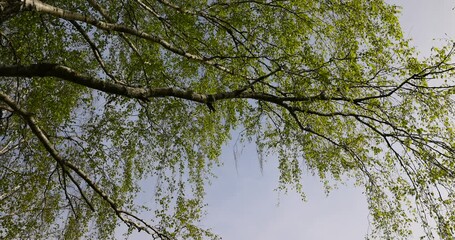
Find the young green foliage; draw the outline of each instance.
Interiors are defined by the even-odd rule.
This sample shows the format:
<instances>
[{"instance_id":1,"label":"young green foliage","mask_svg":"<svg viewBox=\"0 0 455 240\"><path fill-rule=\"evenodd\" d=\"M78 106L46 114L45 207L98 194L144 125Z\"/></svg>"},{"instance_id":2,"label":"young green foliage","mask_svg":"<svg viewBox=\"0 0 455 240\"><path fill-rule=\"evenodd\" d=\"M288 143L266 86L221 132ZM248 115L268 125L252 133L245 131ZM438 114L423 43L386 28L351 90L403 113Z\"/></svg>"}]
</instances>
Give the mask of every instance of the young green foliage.
<instances>
[{"instance_id":1,"label":"young green foliage","mask_svg":"<svg viewBox=\"0 0 455 240\"><path fill-rule=\"evenodd\" d=\"M205 187L212 176L212 167L218 164L222 145L230 139L232 130L243 129L241 137L246 141L255 141L262 154L273 154L279 162L280 176L277 189L294 189L305 197L300 180L302 172L307 169L320 177L329 191L332 183L354 179L358 185L364 187L374 226L371 237L405 239L411 235L410 224L420 223L427 238L439 237L449 239L455 237L454 185L455 135L453 123L453 83L452 46L435 50L432 58L420 62L403 37L397 17L398 7L385 4L382 0L333 0L237 1L225 0L205 1L155 0L108 1L104 0L70 1L0 0L0 132L0 237L5 238L48 238L62 236L69 239L84 238L111 239L119 224L126 224L130 231L145 231L156 239L191 239L218 238L211 231L200 227L197 222L203 216ZM137 196L144 190L153 191L157 205L139 203Z\"/></svg>"}]
</instances>

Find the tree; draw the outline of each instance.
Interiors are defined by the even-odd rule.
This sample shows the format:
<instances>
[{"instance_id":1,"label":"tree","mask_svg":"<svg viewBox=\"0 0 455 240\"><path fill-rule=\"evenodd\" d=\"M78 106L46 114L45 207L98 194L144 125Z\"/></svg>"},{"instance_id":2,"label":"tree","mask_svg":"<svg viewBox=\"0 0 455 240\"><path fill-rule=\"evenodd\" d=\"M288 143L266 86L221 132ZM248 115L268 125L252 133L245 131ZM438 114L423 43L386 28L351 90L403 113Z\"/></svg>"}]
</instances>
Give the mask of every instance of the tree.
<instances>
[{"instance_id":1,"label":"tree","mask_svg":"<svg viewBox=\"0 0 455 240\"><path fill-rule=\"evenodd\" d=\"M420 61L402 34L397 17L398 9L379 0L325 1L303 0L188 1L150 0L118 1L93 0L81 1L0 0L0 118L1 139L0 144L0 236L7 238L46 238L60 236L71 239L84 237L113 238L115 228L124 223L133 231L146 231L155 239L190 239L217 238L210 230L200 228L197 222L204 213L204 188L212 176L211 168L219 163L220 147L229 140L233 129L241 129L241 141L255 141L261 154L276 154L280 172L279 190L295 189L304 196L300 175L305 168L319 176L329 190L332 182L352 179L365 190L372 218L372 237L405 238L411 234L410 223L420 223L427 237L453 238L455 234L454 190L455 140L453 117L452 45L434 51L433 57ZM152 178L155 182L156 208L138 203L136 197Z\"/></svg>"}]
</instances>

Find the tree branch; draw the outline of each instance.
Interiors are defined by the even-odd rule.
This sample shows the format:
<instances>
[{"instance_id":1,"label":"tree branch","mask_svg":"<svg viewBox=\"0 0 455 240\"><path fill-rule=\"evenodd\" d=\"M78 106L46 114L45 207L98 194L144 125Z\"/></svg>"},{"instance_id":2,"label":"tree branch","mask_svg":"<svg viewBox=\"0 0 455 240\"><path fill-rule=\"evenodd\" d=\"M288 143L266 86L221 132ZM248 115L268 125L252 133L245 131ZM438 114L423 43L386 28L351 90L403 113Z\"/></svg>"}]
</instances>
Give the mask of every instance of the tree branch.
<instances>
[{"instance_id":1,"label":"tree branch","mask_svg":"<svg viewBox=\"0 0 455 240\"><path fill-rule=\"evenodd\" d=\"M109 197L106 193L93 182L86 173L73 164L62 157L54 147L48 138L46 133L40 128L31 113L24 110L12 100L9 96L2 92L0 92L0 101L4 102L8 105L25 120L27 124L30 128L35 136L36 136L47 151L57 163L63 166L67 167L73 171L88 184L93 191L100 196L103 200L107 202L115 213L123 222L129 226L132 226L138 230L142 230L152 235L152 232L162 238L164 237L170 239L161 233L156 229L149 225L140 224L130 219L123 216L123 214L127 216L134 216L135 219L140 219L133 214L129 212L118 207L115 201ZM144 222L142 219L141 223Z\"/></svg>"},{"instance_id":2,"label":"tree branch","mask_svg":"<svg viewBox=\"0 0 455 240\"><path fill-rule=\"evenodd\" d=\"M155 43L176 54L214 67L230 74L234 74L233 71L213 61L207 60L208 58L194 54L188 52L172 45L172 44L158 36L134 29L124 25L107 22L96 19L90 16L80 14L56 7L37 0L23 0L24 8L26 10L49 14L56 17L68 20L72 20L84 22L103 30L129 34Z\"/></svg>"},{"instance_id":3,"label":"tree branch","mask_svg":"<svg viewBox=\"0 0 455 240\"><path fill-rule=\"evenodd\" d=\"M143 100L148 100L149 98L168 97L174 97L188 100L204 104L211 103L217 100L240 98L246 98L266 101L274 103L280 103L289 99L287 98L282 98L272 95L264 93L249 92L245 92L251 85L269 76L269 74L256 79L248 86L239 90L235 90L230 92L224 92L213 94L200 94L190 90L183 90L175 88L159 88L133 87L101 80L93 77L84 75L68 67L59 64L43 63L38 64L25 65L16 65L8 66L0 65L0 76L9 77L55 77L107 93ZM316 98L308 97L299 100L312 100Z\"/></svg>"}]
</instances>

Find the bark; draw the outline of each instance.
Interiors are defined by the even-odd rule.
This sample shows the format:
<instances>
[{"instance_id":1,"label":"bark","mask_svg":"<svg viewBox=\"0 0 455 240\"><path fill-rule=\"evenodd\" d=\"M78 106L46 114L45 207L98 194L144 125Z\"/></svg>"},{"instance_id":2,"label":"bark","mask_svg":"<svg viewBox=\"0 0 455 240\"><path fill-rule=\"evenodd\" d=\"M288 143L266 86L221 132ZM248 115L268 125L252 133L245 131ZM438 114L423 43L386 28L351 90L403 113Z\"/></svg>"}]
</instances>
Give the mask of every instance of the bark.
<instances>
[{"instance_id":1,"label":"bark","mask_svg":"<svg viewBox=\"0 0 455 240\"><path fill-rule=\"evenodd\" d=\"M0 65L0 76L9 77L55 77L97 90L107 93L138 99L145 100L156 97L176 97L202 103L207 103L208 99L206 95L194 93L193 91L187 90L183 90L172 88L158 88L136 87L127 86L119 83L115 83L101 80L90 76L84 75L66 66L55 64L44 63L40 64L35 64L24 66L21 65L5 66Z\"/></svg>"},{"instance_id":2,"label":"bark","mask_svg":"<svg viewBox=\"0 0 455 240\"><path fill-rule=\"evenodd\" d=\"M40 142L55 161L60 165L73 171L97 194L107 203L119 218L126 224L131 227L133 227L140 231L143 230L150 234L155 234L164 239L171 239L147 223L141 218L138 217L134 214L119 207L114 199L109 196L106 192L92 180L90 178L87 173L81 170L68 159L63 158L55 148L53 144L34 118L32 113L28 112L20 107L17 103L6 94L0 91L0 100L8 105L16 113L22 118L23 118L36 137L38 138ZM0 195L0 201L4 199L8 195ZM16 189L12 190L16 192Z\"/></svg>"},{"instance_id":3,"label":"bark","mask_svg":"<svg viewBox=\"0 0 455 240\"><path fill-rule=\"evenodd\" d=\"M281 97L265 93L247 91L249 86L232 91L215 93L197 93L190 89L184 90L170 87L164 88L134 87L112 82L106 81L82 74L68 67L62 65L45 63L40 64L22 65L16 65L8 66L0 65L0 76L7 77L55 77L107 93L143 100L147 100L151 98L166 97L172 97L189 100L200 103L209 104L219 100L234 99L238 98L260 100L276 104L287 107L286 102L299 102L319 100L336 100L324 96L320 94L319 95L303 97ZM263 76L268 77L269 75Z\"/></svg>"},{"instance_id":4,"label":"bark","mask_svg":"<svg viewBox=\"0 0 455 240\"><path fill-rule=\"evenodd\" d=\"M77 13L65 10L42 2L38 0L24 0L24 9L30 11L34 11L51 15L60 18L68 20L80 21L94 26L100 29L108 31L112 31L124 33L136 36L159 44L165 48L175 53L197 61L204 61L203 57L191 54L184 51L173 46L168 42L152 34L148 34L144 32L136 30L127 26L122 25L103 21L96 19L90 16Z\"/></svg>"}]
</instances>

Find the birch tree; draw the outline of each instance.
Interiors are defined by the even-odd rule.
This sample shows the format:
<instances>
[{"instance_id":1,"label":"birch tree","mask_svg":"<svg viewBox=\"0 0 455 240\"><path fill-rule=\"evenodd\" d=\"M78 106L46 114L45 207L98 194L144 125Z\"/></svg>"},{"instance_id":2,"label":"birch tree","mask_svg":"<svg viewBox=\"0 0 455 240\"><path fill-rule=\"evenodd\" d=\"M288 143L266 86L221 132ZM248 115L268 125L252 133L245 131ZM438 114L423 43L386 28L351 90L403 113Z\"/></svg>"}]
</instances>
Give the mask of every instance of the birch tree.
<instances>
[{"instance_id":1,"label":"birch tree","mask_svg":"<svg viewBox=\"0 0 455 240\"><path fill-rule=\"evenodd\" d=\"M397 16L399 9L380 0L243 0L184 1L178 0L81 1L0 0L0 237L8 239L88 238L111 239L119 226L126 225L130 231L145 231L154 239L214 239L218 237L209 229L201 228L198 222L205 213L204 192L212 175L212 168L219 165L221 148L231 137L233 131L240 132L241 141L255 143L261 155L268 154L279 162L280 177L277 186L281 191L294 190L303 195L301 177L304 170L317 175L328 190L337 182L353 181L364 190L369 206L372 228L370 238L405 239L411 235L410 224L420 224L426 238L452 239L455 235L454 189L455 137L453 119L453 48L451 42L444 48L434 50L431 58L420 60L401 32ZM137 195L144 190L153 193L148 204L137 202Z\"/></svg>"}]
</instances>

